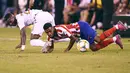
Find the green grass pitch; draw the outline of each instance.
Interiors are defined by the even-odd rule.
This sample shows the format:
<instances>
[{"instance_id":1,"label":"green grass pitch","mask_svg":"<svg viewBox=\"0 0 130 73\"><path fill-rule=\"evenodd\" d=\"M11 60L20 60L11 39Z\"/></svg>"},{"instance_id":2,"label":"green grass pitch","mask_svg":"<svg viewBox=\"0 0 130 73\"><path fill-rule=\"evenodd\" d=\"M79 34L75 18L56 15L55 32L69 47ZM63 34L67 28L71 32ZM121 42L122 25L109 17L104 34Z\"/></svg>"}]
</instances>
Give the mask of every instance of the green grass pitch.
<instances>
[{"instance_id":1,"label":"green grass pitch","mask_svg":"<svg viewBox=\"0 0 130 73\"><path fill-rule=\"evenodd\" d=\"M41 53L41 47L34 47L30 46L29 41L30 34L30 30L28 28L27 31L27 40L26 44L27 44L24 52L20 52L20 49L17 49L16 51L15 46L17 46L18 45L20 40L18 39L20 38L19 34L19 29L17 28L0 28L0 73L130 73L130 40L129 42L130 38L122 38L123 44L124 44L124 48L122 51L116 44L112 44L109 46L103 49L96 52L89 51L87 52L82 53L80 52L76 49L76 45L73 46L72 50L71 50L67 53L63 53L64 49L66 48L68 44L67 42L57 43L55 45L55 49L52 53L46 54ZM46 40L46 35L44 34L45 35L41 38L44 40Z\"/></svg>"}]
</instances>

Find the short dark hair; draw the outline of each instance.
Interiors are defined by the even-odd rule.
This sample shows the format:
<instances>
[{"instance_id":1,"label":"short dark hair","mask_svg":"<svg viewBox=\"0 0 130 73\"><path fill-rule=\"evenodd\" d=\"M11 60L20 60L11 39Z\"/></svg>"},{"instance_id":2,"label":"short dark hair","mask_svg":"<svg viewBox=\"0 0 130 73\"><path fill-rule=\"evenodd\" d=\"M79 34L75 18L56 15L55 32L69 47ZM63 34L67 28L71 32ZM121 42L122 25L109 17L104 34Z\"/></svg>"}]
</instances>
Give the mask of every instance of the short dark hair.
<instances>
[{"instance_id":1,"label":"short dark hair","mask_svg":"<svg viewBox=\"0 0 130 73\"><path fill-rule=\"evenodd\" d=\"M4 16L3 21L6 22L12 15L12 13L8 13Z\"/></svg>"},{"instance_id":2,"label":"short dark hair","mask_svg":"<svg viewBox=\"0 0 130 73\"><path fill-rule=\"evenodd\" d=\"M50 23L45 23L43 27L44 30L49 29L47 28L52 27L52 24Z\"/></svg>"}]
</instances>

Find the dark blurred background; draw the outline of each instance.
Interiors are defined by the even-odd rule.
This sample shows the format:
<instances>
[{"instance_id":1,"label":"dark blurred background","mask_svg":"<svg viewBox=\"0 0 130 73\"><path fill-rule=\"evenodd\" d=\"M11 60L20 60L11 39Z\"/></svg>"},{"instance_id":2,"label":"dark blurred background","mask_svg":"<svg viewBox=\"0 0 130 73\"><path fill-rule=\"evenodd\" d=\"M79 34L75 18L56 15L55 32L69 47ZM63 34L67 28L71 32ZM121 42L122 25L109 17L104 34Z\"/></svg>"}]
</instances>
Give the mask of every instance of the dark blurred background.
<instances>
[{"instance_id":1,"label":"dark blurred background","mask_svg":"<svg viewBox=\"0 0 130 73\"><path fill-rule=\"evenodd\" d=\"M56 25L65 24L67 24L79 21L80 20L90 23L90 26L92 26L92 28L96 30L96 29L100 29L104 31L110 28L120 20L122 20L122 22L127 22L129 25L130 7L130 0L0 0L0 27L6 27L5 25L2 21L5 14L9 12L16 12L17 14L23 12L27 10L34 9L41 9L41 10L50 12L54 17ZM125 18L121 19L123 15L124 17ZM130 31L129 29L128 31Z\"/></svg>"}]
</instances>

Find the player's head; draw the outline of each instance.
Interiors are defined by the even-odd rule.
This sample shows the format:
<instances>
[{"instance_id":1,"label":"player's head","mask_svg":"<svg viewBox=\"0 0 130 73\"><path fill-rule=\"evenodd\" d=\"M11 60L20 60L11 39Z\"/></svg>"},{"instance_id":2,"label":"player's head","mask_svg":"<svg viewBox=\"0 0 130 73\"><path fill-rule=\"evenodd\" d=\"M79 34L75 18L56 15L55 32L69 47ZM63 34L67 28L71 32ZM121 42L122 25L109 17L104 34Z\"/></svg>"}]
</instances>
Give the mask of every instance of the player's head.
<instances>
[{"instance_id":1,"label":"player's head","mask_svg":"<svg viewBox=\"0 0 130 73\"><path fill-rule=\"evenodd\" d=\"M43 27L43 28L48 36L51 37L52 37L54 32L54 28L53 28L51 23L46 23Z\"/></svg>"},{"instance_id":2,"label":"player's head","mask_svg":"<svg viewBox=\"0 0 130 73\"><path fill-rule=\"evenodd\" d=\"M10 25L10 26L14 24L15 20L15 17L13 13L8 13L4 16L3 20L5 23Z\"/></svg>"}]
</instances>

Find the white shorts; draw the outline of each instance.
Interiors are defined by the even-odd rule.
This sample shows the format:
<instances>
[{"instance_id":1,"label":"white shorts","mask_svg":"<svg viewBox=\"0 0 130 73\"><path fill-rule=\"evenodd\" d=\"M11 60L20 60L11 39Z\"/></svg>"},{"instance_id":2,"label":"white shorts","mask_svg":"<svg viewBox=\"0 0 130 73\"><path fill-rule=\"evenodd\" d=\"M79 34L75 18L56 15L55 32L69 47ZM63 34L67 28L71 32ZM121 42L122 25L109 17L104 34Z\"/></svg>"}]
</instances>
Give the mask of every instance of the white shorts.
<instances>
[{"instance_id":1,"label":"white shorts","mask_svg":"<svg viewBox=\"0 0 130 73\"><path fill-rule=\"evenodd\" d=\"M50 13L46 12L39 12L35 17L35 23L33 25L32 32L30 33L35 34L40 34L38 35L42 36L42 34L44 31L43 27L45 23L51 23L53 27L54 26L55 26L54 18L53 17Z\"/></svg>"}]
</instances>

